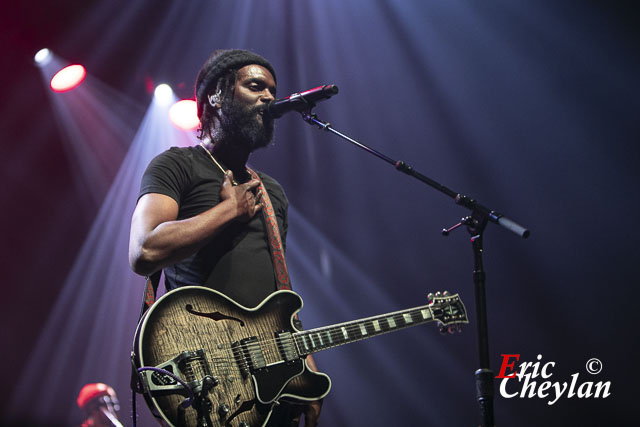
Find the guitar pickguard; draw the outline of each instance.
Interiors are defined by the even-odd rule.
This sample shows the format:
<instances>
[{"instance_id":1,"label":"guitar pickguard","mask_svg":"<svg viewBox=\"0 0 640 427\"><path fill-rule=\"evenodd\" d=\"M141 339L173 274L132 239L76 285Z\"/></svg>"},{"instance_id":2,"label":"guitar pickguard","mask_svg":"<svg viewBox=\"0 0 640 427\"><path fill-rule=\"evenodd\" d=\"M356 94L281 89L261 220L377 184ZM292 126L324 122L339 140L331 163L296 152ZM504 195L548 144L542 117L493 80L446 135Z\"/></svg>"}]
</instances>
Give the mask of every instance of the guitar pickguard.
<instances>
[{"instance_id":1,"label":"guitar pickguard","mask_svg":"<svg viewBox=\"0 0 640 427\"><path fill-rule=\"evenodd\" d=\"M283 362L265 368L254 373L253 376L256 388L257 399L262 403L267 404L274 402L290 380L302 374L304 370L303 360L299 359L295 361L287 363Z\"/></svg>"}]
</instances>

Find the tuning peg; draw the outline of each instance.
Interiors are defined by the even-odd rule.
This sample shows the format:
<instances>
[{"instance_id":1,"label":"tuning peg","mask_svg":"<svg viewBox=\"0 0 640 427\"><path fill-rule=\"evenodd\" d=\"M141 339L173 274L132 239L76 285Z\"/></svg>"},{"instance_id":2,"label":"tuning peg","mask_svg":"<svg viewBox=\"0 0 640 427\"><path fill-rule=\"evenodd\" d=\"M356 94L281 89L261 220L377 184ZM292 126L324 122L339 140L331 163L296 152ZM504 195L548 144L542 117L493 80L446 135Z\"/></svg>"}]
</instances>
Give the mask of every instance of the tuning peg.
<instances>
[{"instance_id":1,"label":"tuning peg","mask_svg":"<svg viewBox=\"0 0 640 427\"><path fill-rule=\"evenodd\" d=\"M445 297L450 295L451 294L447 291L444 291L443 293L443 297L444 295Z\"/></svg>"},{"instance_id":2,"label":"tuning peg","mask_svg":"<svg viewBox=\"0 0 640 427\"><path fill-rule=\"evenodd\" d=\"M436 297L441 297L442 295L443 294L439 291L436 292Z\"/></svg>"},{"instance_id":3,"label":"tuning peg","mask_svg":"<svg viewBox=\"0 0 640 427\"><path fill-rule=\"evenodd\" d=\"M436 296L432 293L430 293L427 295L429 303L432 303L435 297Z\"/></svg>"}]
</instances>

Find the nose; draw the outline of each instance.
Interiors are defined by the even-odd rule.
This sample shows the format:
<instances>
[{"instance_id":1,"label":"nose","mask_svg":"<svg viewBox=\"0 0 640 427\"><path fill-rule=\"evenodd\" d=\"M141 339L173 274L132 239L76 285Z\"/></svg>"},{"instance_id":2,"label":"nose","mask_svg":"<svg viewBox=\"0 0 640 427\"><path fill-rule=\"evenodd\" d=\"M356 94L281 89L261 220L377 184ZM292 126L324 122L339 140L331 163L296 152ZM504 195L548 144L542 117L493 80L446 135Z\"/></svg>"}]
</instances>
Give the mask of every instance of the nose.
<instances>
[{"instance_id":1,"label":"nose","mask_svg":"<svg viewBox=\"0 0 640 427\"><path fill-rule=\"evenodd\" d=\"M275 98L273 94L270 91L266 90L266 92L265 90L260 98L260 100L264 103L268 103L275 100Z\"/></svg>"}]
</instances>

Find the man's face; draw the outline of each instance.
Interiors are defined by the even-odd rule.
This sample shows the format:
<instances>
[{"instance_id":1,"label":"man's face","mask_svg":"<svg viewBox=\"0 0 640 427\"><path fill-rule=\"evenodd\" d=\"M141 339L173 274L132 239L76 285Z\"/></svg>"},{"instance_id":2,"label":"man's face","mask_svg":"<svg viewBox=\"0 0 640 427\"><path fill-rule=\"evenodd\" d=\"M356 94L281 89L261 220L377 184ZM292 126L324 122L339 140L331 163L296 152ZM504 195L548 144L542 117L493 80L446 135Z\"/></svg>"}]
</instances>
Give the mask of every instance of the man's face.
<instances>
[{"instance_id":1,"label":"man's face","mask_svg":"<svg viewBox=\"0 0 640 427\"><path fill-rule=\"evenodd\" d=\"M266 146L272 141L274 130L274 120L264 113L264 109L269 102L275 99L276 87L274 79L270 72L265 68L259 65L248 65L239 69L237 73L235 88L232 100L225 99L222 105L221 126L223 131L231 140L235 144L246 144L249 151Z\"/></svg>"}]
</instances>

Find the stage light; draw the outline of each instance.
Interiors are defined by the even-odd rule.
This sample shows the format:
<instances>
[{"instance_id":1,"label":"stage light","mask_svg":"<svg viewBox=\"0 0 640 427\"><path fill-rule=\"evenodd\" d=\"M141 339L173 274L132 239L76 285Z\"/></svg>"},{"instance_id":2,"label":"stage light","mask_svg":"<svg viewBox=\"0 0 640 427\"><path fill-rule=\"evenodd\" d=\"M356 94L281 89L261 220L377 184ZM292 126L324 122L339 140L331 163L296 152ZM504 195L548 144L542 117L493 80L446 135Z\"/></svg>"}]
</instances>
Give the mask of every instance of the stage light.
<instances>
[{"instance_id":1,"label":"stage light","mask_svg":"<svg viewBox=\"0 0 640 427\"><path fill-rule=\"evenodd\" d=\"M197 106L195 100L181 100L172 105L169 111L169 117L172 124L180 129L187 131L195 129L198 127L200 122L197 116Z\"/></svg>"},{"instance_id":2,"label":"stage light","mask_svg":"<svg viewBox=\"0 0 640 427\"><path fill-rule=\"evenodd\" d=\"M84 67L76 64L65 67L56 73L51 80L50 85L53 91L58 92L65 92L73 89L80 85L86 76L86 71Z\"/></svg>"},{"instance_id":3,"label":"stage light","mask_svg":"<svg viewBox=\"0 0 640 427\"><path fill-rule=\"evenodd\" d=\"M161 84L156 87L154 94L157 102L162 105L168 105L173 99L173 92L170 86L166 84Z\"/></svg>"},{"instance_id":4,"label":"stage light","mask_svg":"<svg viewBox=\"0 0 640 427\"><path fill-rule=\"evenodd\" d=\"M53 56L51 51L47 48L43 48L38 51L34 56L34 60L37 66L41 67L45 66L51 62Z\"/></svg>"}]
</instances>

